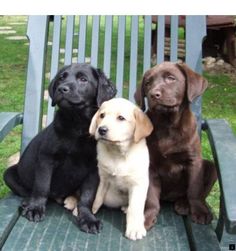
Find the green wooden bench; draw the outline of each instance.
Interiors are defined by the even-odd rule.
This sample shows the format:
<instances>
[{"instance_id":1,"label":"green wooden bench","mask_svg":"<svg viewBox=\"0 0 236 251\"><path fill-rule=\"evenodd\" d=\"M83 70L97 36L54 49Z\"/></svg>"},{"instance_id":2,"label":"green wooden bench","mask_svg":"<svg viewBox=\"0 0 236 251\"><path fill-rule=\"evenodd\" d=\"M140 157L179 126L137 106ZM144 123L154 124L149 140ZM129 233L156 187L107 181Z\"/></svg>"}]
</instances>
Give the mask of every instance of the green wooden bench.
<instances>
[{"instance_id":1,"label":"green wooden bench","mask_svg":"<svg viewBox=\"0 0 236 251\"><path fill-rule=\"evenodd\" d=\"M142 240L134 242L124 238L125 224L124 215L118 210L102 209L98 215L104 225L101 233L97 235L86 234L80 231L76 225L72 214L54 202L49 201L45 221L38 223L31 222L20 216L19 207L22 198L10 194L7 198L0 200L0 250L56 250L96 250L100 251L111 250L172 250L194 250L205 251L229 250L229 244L236 244L236 139L225 120L202 120L201 115L201 98L197 98L192 106L198 120L199 132L203 129L207 132L218 171L221 194L220 199L220 218L209 225L200 225L192 223L189 218L175 215L172 204L162 204L161 214L155 227L148 232L147 237ZM42 127L42 114L47 113L47 125L53 120L54 110L49 99L47 110L43 104L43 94L45 86L45 69L50 69L51 80L60 66L61 54L60 49L65 47L64 64L70 64L75 56L77 62L89 61L92 65L101 67L105 72L116 84L119 96L124 96L134 101L133 95L142 73L151 67L151 43L152 21L151 16L140 17L136 16L128 17L123 16L115 17L110 16L102 17L97 16L91 17L82 16L78 17L71 16L65 17L55 16L54 21L50 22L48 16L30 16L28 22L27 35L30 43L24 109L23 113L0 113L0 141L18 124L23 124L21 152ZM193 69L201 74L201 64L202 42L206 32L206 21L204 16L186 16L186 27L185 46L186 50L185 61ZM164 61L165 16L158 16L157 41L157 63ZM171 21L170 61L177 61L178 29L178 16L172 16Z\"/></svg>"}]
</instances>

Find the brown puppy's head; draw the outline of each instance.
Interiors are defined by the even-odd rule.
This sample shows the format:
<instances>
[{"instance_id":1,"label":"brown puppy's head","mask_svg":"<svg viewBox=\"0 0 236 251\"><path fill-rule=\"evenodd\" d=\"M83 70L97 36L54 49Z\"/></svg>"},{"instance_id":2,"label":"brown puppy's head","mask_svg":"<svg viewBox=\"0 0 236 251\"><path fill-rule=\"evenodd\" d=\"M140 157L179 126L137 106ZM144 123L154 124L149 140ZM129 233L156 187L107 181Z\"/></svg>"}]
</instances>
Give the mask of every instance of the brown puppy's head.
<instances>
[{"instance_id":1,"label":"brown puppy's head","mask_svg":"<svg viewBox=\"0 0 236 251\"><path fill-rule=\"evenodd\" d=\"M197 97L203 93L207 86L207 81L200 75L191 70L186 64L181 64L168 62L164 62L154 67L149 70L144 74L141 86L137 90L135 94L135 100L142 110L145 110L145 104L144 97L147 97L149 109L162 110L164 111L171 110L177 111L179 107L183 102L185 100L191 102Z\"/></svg>"},{"instance_id":2,"label":"brown puppy's head","mask_svg":"<svg viewBox=\"0 0 236 251\"><path fill-rule=\"evenodd\" d=\"M117 144L121 144L128 141L137 143L143 138L147 137L152 131L153 127L149 119L139 108L129 101L125 99L121 98L117 98L104 102L92 119L89 130L90 134L95 136L96 139L104 141L106 143Z\"/></svg>"}]
</instances>

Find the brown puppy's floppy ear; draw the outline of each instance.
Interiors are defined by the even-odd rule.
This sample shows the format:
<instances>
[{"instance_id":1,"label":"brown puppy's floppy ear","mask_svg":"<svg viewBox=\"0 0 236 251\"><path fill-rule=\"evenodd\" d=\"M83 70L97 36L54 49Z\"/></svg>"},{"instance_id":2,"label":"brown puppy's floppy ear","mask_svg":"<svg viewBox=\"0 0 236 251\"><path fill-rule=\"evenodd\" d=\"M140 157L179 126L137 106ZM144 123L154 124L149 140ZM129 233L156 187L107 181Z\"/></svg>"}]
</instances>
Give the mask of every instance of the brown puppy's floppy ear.
<instances>
[{"instance_id":1,"label":"brown puppy's floppy ear","mask_svg":"<svg viewBox=\"0 0 236 251\"><path fill-rule=\"evenodd\" d=\"M94 115L92 119L90 124L89 131L90 135L95 135L96 130L97 126L97 120L99 113L99 109Z\"/></svg>"},{"instance_id":2,"label":"brown puppy's floppy ear","mask_svg":"<svg viewBox=\"0 0 236 251\"><path fill-rule=\"evenodd\" d=\"M202 77L202 76L195 72L186 65L187 64L181 63L177 63L177 65L181 71L182 71L186 78L187 92L187 96L189 101L192 102L195 98L199 96L204 92L208 85L208 84L207 80Z\"/></svg>"},{"instance_id":3,"label":"brown puppy's floppy ear","mask_svg":"<svg viewBox=\"0 0 236 251\"><path fill-rule=\"evenodd\" d=\"M150 135L153 129L153 126L150 120L147 115L138 108L135 108L134 112L135 120L136 120L134 136L134 142L136 143L140 141L142 139Z\"/></svg>"},{"instance_id":4,"label":"brown puppy's floppy ear","mask_svg":"<svg viewBox=\"0 0 236 251\"><path fill-rule=\"evenodd\" d=\"M143 78L141 85L137 87L137 88L134 95L135 100L138 105L142 110L143 111L145 111L146 107L145 106L145 98L144 100L145 95L143 85L143 80L144 80Z\"/></svg>"}]
</instances>

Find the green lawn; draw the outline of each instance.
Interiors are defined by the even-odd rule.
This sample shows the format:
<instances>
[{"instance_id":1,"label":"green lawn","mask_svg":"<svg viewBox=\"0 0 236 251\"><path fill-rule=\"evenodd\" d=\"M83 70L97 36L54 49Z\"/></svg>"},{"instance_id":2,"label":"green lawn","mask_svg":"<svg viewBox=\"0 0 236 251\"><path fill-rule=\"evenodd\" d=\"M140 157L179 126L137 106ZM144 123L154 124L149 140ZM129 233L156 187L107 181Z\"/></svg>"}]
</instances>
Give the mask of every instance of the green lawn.
<instances>
[{"instance_id":1,"label":"green lawn","mask_svg":"<svg viewBox=\"0 0 236 251\"><path fill-rule=\"evenodd\" d=\"M26 40L16 41L4 39L7 35L0 34L0 111L22 111L23 107L23 97L28 55L28 48ZM203 118L225 118L230 123L236 135L236 116L235 112L236 104L236 79L230 76L220 74L216 75L204 74L209 82L209 87L203 97ZM20 138L21 128L19 125L0 145L0 198L6 195L9 190L3 183L2 178L2 174L7 165L7 159L13 154L20 150ZM129 30L127 30L126 47L124 86L126 87L128 83L129 70L129 53L130 43ZM209 203L213 207L215 212L218 212L219 194L219 187L217 182L208 199ZM26 17L22 16L0 16L0 26L8 26L13 22L25 22ZM203 135L202 142L204 157L210 159L212 158L210 149L205 135ZM11 24L12 28L18 32L12 35L25 35L26 31L26 24L16 25ZM111 78L115 81L116 55L115 45L112 50L112 59ZM142 66L141 68L142 57L138 57L138 78L140 82L142 72ZM138 47L141 55L143 52L143 47L142 43L143 37L143 32L138 33L141 40ZM99 66L102 68L103 56L103 46L100 46ZM104 18L101 21L102 32L100 34L100 39L101 45L104 38ZM116 42L117 36L117 27L113 32L113 41ZM87 34L89 40L91 40L91 26ZM86 55L89 56L90 50L89 46L86 47ZM50 46L47 60L50 61ZM142 17L140 20L141 30L143 29L142 22ZM124 87L124 94L127 95L127 89ZM79 37L75 36L75 43ZM47 71L49 71L49 64L47 64ZM47 79L45 86L50 82ZM116 18L113 23L118 23ZM50 37L51 31L52 23L50 26ZM91 19L88 20L89 24L91 24ZM64 41L61 42L63 48ZM182 36L182 30L179 35ZM126 22L130 23L130 19Z\"/></svg>"}]
</instances>

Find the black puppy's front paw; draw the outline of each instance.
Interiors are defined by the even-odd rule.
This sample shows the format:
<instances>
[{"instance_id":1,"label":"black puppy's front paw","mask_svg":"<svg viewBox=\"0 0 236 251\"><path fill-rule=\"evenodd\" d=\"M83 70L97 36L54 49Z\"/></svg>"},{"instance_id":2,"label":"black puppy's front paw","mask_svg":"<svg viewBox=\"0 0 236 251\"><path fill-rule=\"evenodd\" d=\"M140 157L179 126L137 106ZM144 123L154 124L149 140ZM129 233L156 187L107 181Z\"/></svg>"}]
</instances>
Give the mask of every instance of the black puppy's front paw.
<instances>
[{"instance_id":1,"label":"black puppy's front paw","mask_svg":"<svg viewBox=\"0 0 236 251\"><path fill-rule=\"evenodd\" d=\"M101 221L97 219L94 215L91 214L87 215L83 215L79 214L79 216L77 218L77 223L81 231L88 233L97 234L101 231L102 227L103 226Z\"/></svg>"},{"instance_id":2,"label":"black puppy's front paw","mask_svg":"<svg viewBox=\"0 0 236 251\"><path fill-rule=\"evenodd\" d=\"M28 200L30 201L24 200L26 201L23 201L21 206L22 210L21 214L25 217L30 221L37 222L42 221L45 217L45 212L46 208L45 203L41 202L43 201L32 200Z\"/></svg>"}]
</instances>

